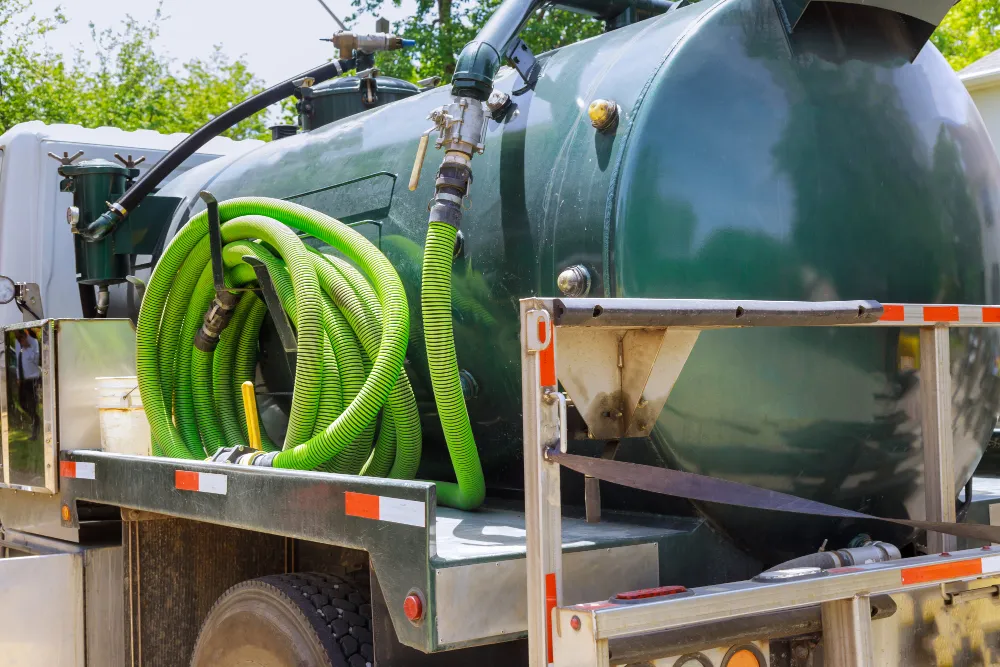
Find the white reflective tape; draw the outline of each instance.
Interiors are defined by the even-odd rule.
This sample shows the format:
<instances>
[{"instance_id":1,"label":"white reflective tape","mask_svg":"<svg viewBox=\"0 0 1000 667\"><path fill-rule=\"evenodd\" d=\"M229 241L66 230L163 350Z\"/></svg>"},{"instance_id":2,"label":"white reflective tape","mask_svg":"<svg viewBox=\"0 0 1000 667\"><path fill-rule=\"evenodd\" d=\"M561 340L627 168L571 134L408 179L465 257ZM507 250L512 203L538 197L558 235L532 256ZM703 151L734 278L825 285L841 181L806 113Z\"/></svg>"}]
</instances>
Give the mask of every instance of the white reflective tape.
<instances>
[{"instance_id":1,"label":"white reflective tape","mask_svg":"<svg viewBox=\"0 0 1000 667\"><path fill-rule=\"evenodd\" d=\"M227 495L227 476L222 474L204 473L198 473L199 477L199 482L198 491L223 495Z\"/></svg>"},{"instance_id":2,"label":"white reflective tape","mask_svg":"<svg viewBox=\"0 0 1000 667\"><path fill-rule=\"evenodd\" d=\"M982 574L992 574L1000 572L1000 556L989 556L981 559L982 567Z\"/></svg>"},{"instance_id":3,"label":"white reflective tape","mask_svg":"<svg viewBox=\"0 0 1000 667\"><path fill-rule=\"evenodd\" d=\"M75 462L75 478L80 479L89 479L93 480L96 479L96 465L92 462Z\"/></svg>"},{"instance_id":4,"label":"white reflective tape","mask_svg":"<svg viewBox=\"0 0 1000 667\"><path fill-rule=\"evenodd\" d=\"M965 306L961 305L958 306L960 323L965 324L983 324L983 306Z\"/></svg>"},{"instance_id":5,"label":"white reflective tape","mask_svg":"<svg viewBox=\"0 0 1000 667\"><path fill-rule=\"evenodd\" d=\"M425 502L416 501L380 496L379 501L379 520L420 527L425 527Z\"/></svg>"},{"instance_id":6,"label":"white reflective tape","mask_svg":"<svg viewBox=\"0 0 1000 667\"><path fill-rule=\"evenodd\" d=\"M921 305L914 305L908 304L904 306L904 322L908 324L922 324L924 321L924 307Z\"/></svg>"}]
</instances>

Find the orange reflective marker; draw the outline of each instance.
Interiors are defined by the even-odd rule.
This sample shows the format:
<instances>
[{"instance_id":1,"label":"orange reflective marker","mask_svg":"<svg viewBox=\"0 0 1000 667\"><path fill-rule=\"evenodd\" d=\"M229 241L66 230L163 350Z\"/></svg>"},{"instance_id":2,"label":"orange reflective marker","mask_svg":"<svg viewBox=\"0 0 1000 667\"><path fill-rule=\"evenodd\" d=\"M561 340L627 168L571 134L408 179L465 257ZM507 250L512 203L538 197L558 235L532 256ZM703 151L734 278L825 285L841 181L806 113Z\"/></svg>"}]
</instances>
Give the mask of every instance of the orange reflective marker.
<instances>
[{"instance_id":1,"label":"orange reflective marker","mask_svg":"<svg viewBox=\"0 0 1000 667\"><path fill-rule=\"evenodd\" d=\"M743 649L738 651L730 657L726 667L761 667L761 663L757 658L750 650Z\"/></svg>"}]
</instances>

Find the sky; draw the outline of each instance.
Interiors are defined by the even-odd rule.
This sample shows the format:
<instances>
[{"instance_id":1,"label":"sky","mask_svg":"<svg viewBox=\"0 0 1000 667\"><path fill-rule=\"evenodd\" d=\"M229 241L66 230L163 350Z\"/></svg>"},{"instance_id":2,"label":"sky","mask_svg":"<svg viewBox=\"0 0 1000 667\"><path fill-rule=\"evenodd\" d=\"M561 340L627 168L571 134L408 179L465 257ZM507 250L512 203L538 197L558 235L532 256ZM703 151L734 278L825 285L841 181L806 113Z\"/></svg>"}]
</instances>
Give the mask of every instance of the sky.
<instances>
[{"instance_id":1,"label":"sky","mask_svg":"<svg viewBox=\"0 0 1000 667\"><path fill-rule=\"evenodd\" d=\"M251 70L268 84L274 84L326 61L334 54L334 47L318 38L327 37L339 29L317 0L163 0L163 14L170 18L163 23L159 48L180 63L196 57L208 57L214 44L222 44L224 52L232 58L245 56ZM47 41L56 50L71 54L75 45L89 46L90 40L89 24L92 20L99 28L113 26L128 13L144 23L153 17L159 0L33 0L34 12L42 17L60 6L69 23L49 35ZM416 0L404 0L402 8L396 8L388 1L383 15L394 23L413 11ZM349 0L325 0L327 5L342 19L352 12ZM358 28L367 31L374 31L375 17L363 17Z\"/></svg>"}]
</instances>

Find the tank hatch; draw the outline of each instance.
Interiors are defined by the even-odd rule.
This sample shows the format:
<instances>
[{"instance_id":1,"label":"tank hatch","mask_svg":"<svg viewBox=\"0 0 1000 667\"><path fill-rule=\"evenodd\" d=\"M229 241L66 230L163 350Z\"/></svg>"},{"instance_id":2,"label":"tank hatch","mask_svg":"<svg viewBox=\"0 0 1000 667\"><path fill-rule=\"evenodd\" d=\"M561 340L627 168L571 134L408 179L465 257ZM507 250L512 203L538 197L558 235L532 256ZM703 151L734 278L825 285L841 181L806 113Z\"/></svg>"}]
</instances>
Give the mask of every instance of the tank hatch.
<instances>
[{"instance_id":1,"label":"tank hatch","mask_svg":"<svg viewBox=\"0 0 1000 667\"><path fill-rule=\"evenodd\" d=\"M300 124L304 131L309 131L349 116L417 94L421 90L415 84L395 78L364 73L360 76L349 76L336 79L313 86L299 88L300 101L298 105Z\"/></svg>"}]
</instances>

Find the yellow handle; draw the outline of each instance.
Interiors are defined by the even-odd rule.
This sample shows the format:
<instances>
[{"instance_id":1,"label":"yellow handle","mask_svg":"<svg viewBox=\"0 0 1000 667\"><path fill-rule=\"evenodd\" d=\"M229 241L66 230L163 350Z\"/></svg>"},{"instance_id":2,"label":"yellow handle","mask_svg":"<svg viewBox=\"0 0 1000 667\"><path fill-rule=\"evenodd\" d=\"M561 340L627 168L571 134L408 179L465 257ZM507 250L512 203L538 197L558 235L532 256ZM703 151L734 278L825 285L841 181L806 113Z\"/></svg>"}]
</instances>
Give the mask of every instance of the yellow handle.
<instances>
[{"instance_id":1,"label":"yellow handle","mask_svg":"<svg viewBox=\"0 0 1000 667\"><path fill-rule=\"evenodd\" d=\"M427 152L429 141L429 133L421 135L416 156L409 183L409 191L415 191L418 185L423 163Z\"/></svg>"},{"instance_id":2,"label":"yellow handle","mask_svg":"<svg viewBox=\"0 0 1000 667\"><path fill-rule=\"evenodd\" d=\"M250 447L256 450L262 450L261 438L255 394L255 389L252 381L245 381L241 387L244 407L246 418L249 443Z\"/></svg>"}]
</instances>

